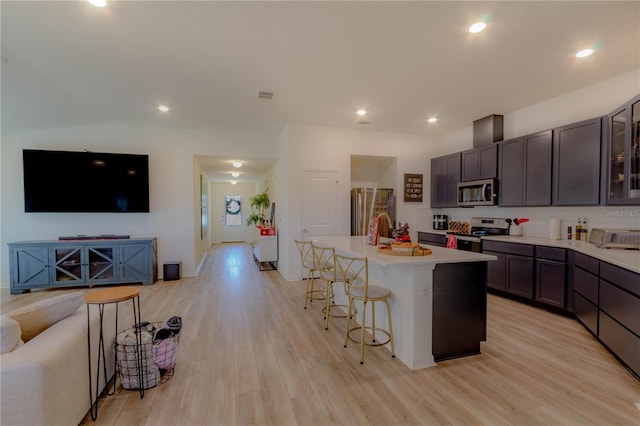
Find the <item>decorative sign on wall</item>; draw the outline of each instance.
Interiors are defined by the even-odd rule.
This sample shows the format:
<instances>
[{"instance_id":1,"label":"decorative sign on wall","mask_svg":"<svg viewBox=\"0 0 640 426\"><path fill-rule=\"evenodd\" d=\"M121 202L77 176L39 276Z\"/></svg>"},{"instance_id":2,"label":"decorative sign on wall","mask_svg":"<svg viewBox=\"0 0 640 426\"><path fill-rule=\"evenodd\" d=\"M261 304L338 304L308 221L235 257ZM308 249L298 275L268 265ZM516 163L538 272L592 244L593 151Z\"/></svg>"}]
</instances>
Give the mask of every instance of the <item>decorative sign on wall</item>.
<instances>
[{"instance_id":1,"label":"decorative sign on wall","mask_svg":"<svg viewBox=\"0 0 640 426\"><path fill-rule=\"evenodd\" d=\"M404 202L422 202L423 196L423 174L404 174Z\"/></svg>"}]
</instances>

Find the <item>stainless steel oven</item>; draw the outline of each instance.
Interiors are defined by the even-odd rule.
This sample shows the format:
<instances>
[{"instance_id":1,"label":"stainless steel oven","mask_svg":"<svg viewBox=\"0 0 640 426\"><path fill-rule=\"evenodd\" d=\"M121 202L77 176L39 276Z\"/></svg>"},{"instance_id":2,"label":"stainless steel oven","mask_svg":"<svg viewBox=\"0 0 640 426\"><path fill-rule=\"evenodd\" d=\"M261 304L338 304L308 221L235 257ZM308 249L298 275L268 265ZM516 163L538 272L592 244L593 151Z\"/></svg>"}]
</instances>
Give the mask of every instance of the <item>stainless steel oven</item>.
<instances>
[{"instance_id":1,"label":"stainless steel oven","mask_svg":"<svg viewBox=\"0 0 640 426\"><path fill-rule=\"evenodd\" d=\"M451 232L446 233L449 235L455 235L456 239L456 249L461 250L482 253L482 237L487 236L508 235L509 231L509 225L504 218L494 218L472 217L470 223L470 232L467 234Z\"/></svg>"}]
</instances>

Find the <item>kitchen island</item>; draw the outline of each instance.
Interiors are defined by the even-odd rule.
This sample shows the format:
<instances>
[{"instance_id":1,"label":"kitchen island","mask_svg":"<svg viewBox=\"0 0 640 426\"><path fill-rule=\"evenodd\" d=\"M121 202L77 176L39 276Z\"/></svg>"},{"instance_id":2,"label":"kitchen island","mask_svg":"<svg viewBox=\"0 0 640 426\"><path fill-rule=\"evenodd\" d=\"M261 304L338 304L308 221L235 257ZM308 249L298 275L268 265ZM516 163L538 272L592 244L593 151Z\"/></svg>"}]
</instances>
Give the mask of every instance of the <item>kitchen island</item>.
<instances>
[{"instance_id":1,"label":"kitchen island","mask_svg":"<svg viewBox=\"0 0 640 426\"><path fill-rule=\"evenodd\" d=\"M367 237L326 236L314 238L314 243L325 246L333 246L337 253L349 256L365 257L369 259L369 282L387 288L392 292L391 306L396 357L413 370L435 366L436 361L480 353L480 341L486 340L486 279L487 261L496 260L495 256L424 245L432 250L432 254L425 256L396 256L380 253L378 247L367 244ZM385 313L381 308L376 314L376 323L384 328L389 325ZM347 304L346 294L336 291L336 304Z\"/></svg>"}]
</instances>

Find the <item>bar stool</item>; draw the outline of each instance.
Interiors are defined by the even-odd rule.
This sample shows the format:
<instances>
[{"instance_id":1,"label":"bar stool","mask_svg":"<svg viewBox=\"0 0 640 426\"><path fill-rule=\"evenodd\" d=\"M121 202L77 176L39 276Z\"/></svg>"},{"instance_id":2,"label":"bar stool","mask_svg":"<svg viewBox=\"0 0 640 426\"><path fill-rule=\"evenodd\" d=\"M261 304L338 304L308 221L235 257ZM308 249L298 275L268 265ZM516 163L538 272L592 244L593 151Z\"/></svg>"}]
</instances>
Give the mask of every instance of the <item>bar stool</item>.
<instances>
[{"instance_id":1,"label":"bar stool","mask_svg":"<svg viewBox=\"0 0 640 426\"><path fill-rule=\"evenodd\" d=\"M369 284L368 273L368 259L364 257L353 257L336 254L335 258L336 266L342 276L346 277L346 285L349 304L345 334L344 347L347 348L347 339L360 344L361 348L361 357L360 364L364 364L364 351L365 345L372 346L383 346L390 342L392 358L395 358L395 354L391 311L389 301L392 295L390 291L382 287ZM375 302L385 302L389 326L388 330L382 329L376 326L375 309ZM361 301L363 305L360 325L351 328L350 319L357 314L355 310L355 301ZM371 326L366 326L366 306L371 301ZM354 330L360 330L360 341L356 340L350 336ZM388 338L382 342L377 340L376 333L383 333ZM370 341L366 340L365 331L370 331L371 335Z\"/></svg>"},{"instance_id":2,"label":"bar stool","mask_svg":"<svg viewBox=\"0 0 640 426\"><path fill-rule=\"evenodd\" d=\"M325 322L325 330L328 330L329 322L329 317L341 318L345 318L347 314L336 314L334 309L333 314L330 308L343 308L347 311L348 305L343 305L335 304L334 291L334 284L341 281L345 286L345 294L347 293L345 279L338 271L335 265L335 251L334 247L326 247L317 245L312 243L312 249L315 265L318 270L320 278L326 281L325 306L323 310Z\"/></svg>"},{"instance_id":3,"label":"bar stool","mask_svg":"<svg viewBox=\"0 0 640 426\"><path fill-rule=\"evenodd\" d=\"M318 269L315 264L312 249L312 245L311 241L306 241L294 240L294 241L299 252L303 271L307 269L307 284L305 298L305 304L304 309L307 309L308 302L312 302L314 300L325 300L325 290L316 290L314 287L316 273ZM318 293L322 293L321 297L315 295Z\"/></svg>"}]
</instances>

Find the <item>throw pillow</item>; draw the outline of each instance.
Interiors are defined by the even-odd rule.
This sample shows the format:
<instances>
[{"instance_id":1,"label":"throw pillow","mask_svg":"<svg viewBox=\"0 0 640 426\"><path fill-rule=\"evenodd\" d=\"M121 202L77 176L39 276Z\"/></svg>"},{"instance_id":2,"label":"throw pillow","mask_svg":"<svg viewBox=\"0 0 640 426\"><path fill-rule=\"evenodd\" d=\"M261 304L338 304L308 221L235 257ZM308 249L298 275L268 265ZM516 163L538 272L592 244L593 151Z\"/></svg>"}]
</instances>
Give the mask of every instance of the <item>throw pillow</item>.
<instances>
[{"instance_id":1,"label":"throw pillow","mask_svg":"<svg viewBox=\"0 0 640 426\"><path fill-rule=\"evenodd\" d=\"M0 354L4 354L13 350L18 346L20 342L21 332L19 324L13 319L7 316L3 315L0 318Z\"/></svg>"},{"instance_id":2,"label":"throw pillow","mask_svg":"<svg viewBox=\"0 0 640 426\"><path fill-rule=\"evenodd\" d=\"M84 304L84 292L75 292L57 296L31 304L8 313L8 316L17 321L22 332L22 340L26 342L59 321L69 316L78 310L78 308Z\"/></svg>"}]
</instances>

